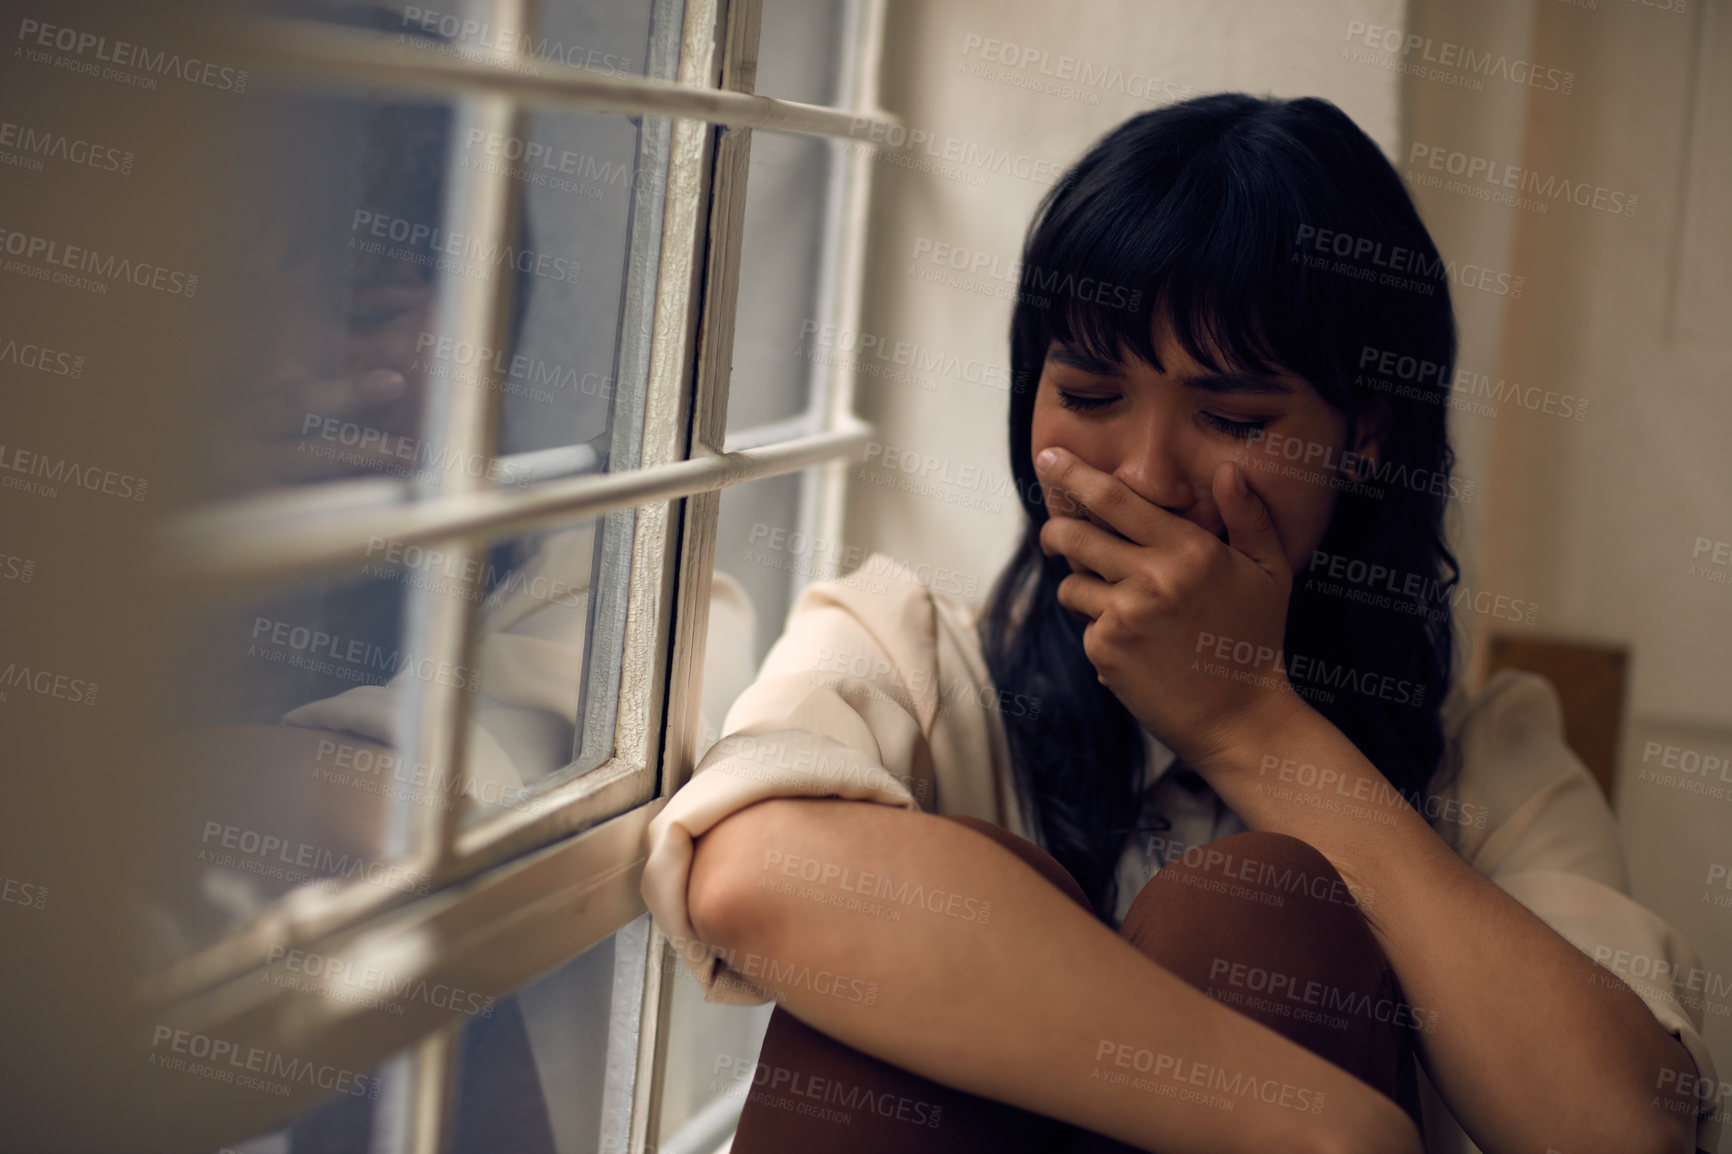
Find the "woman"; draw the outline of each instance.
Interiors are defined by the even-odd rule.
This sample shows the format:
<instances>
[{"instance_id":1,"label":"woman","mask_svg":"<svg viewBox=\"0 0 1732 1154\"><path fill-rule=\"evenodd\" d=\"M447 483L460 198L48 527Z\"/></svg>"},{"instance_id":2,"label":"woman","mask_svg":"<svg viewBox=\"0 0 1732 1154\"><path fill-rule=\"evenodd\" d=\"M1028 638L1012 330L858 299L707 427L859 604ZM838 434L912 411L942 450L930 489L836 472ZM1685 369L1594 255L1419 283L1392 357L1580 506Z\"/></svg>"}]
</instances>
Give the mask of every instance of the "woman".
<instances>
[{"instance_id":1,"label":"woman","mask_svg":"<svg viewBox=\"0 0 1732 1154\"><path fill-rule=\"evenodd\" d=\"M1137 116L1104 138L1052 189L1028 234L1012 328L1013 380L1009 449L1029 525L983 616L901 574L882 595L848 579L812 587L698 770L653 825L643 891L653 913L713 1000L779 1003L749 1085L735 1151L796 1150L1420 1150L1417 1062L1452 1117L1487 1150L1689 1150L1697 1102L1677 1089L1713 1075L1697 1030L1662 989L1635 994L1589 956L1690 957L1677 935L1626 897L1615 827L1593 784L1558 740L1555 699L1538 678L1504 674L1472 700L1450 698L1455 571L1442 529L1446 500L1469 492L1451 473L1443 409L1456 343L1443 266L1398 177L1370 139L1328 102L1215 95ZM1386 351L1434 367L1415 388L1359 375ZM1426 1109L1432 1149L1445 1144L1449 1118Z\"/></svg>"}]
</instances>

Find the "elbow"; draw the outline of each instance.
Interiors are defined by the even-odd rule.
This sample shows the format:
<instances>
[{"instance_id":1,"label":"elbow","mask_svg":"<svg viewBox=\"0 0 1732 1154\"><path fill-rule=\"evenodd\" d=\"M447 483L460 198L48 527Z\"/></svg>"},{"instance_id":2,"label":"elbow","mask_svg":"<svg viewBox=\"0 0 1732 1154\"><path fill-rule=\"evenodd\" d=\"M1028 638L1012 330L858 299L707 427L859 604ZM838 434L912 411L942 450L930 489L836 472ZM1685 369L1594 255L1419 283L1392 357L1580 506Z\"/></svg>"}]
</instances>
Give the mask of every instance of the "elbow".
<instances>
[{"instance_id":1,"label":"elbow","mask_svg":"<svg viewBox=\"0 0 1732 1154\"><path fill-rule=\"evenodd\" d=\"M758 803L728 816L696 840L687 891L688 917L700 940L711 947L772 954L772 942L779 928L776 902L769 900L772 892L758 885L764 853L788 833L788 822L802 820L801 802L777 799Z\"/></svg>"}]
</instances>

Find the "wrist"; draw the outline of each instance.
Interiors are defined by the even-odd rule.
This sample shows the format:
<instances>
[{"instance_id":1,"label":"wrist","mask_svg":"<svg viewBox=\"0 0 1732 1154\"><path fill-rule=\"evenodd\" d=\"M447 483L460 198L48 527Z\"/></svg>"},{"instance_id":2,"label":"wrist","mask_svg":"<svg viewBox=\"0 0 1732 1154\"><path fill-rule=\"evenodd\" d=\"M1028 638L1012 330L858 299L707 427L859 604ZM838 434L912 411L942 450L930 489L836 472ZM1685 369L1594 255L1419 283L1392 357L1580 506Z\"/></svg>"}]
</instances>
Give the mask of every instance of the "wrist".
<instances>
[{"instance_id":1,"label":"wrist","mask_svg":"<svg viewBox=\"0 0 1732 1154\"><path fill-rule=\"evenodd\" d=\"M1267 757L1279 757L1282 750L1292 748L1296 733L1309 723L1320 721L1328 724L1306 701L1284 685L1282 690L1262 693L1253 705L1229 716L1186 757L1187 764L1212 782L1231 775L1254 775Z\"/></svg>"}]
</instances>

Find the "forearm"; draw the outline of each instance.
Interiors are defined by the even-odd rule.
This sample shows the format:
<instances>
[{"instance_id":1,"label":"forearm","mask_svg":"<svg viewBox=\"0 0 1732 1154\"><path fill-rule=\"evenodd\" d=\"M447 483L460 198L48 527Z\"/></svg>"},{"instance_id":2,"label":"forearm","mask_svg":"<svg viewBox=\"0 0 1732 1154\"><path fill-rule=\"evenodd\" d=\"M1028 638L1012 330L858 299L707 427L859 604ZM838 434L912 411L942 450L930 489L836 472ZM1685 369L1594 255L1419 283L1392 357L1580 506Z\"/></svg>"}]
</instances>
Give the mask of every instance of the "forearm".
<instances>
[{"instance_id":1,"label":"forearm","mask_svg":"<svg viewBox=\"0 0 1732 1154\"><path fill-rule=\"evenodd\" d=\"M799 981L767 986L786 1010L848 1045L946 1085L1052 1116L1167 1154L1280 1149L1418 1151L1417 1136L1394 1105L1338 1068L1198 992L1148 959L991 840L938 817L856 802L784 800L758 804L729 818L699 840L688 892L694 925L711 945L770 961L760 972L827 971L877 985L872 1005L826 995ZM759 886L780 875L762 864L775 853L868 873L992 905L988 919L971 919L909 906L896 921ZM1243 1086L1248 1078L1290 1089L1285 1106L1276 1095L1238 1094L1230 1112L1165 1093L1205 1087L1212 1070ZM1152 1089L1114 1082L1114 1073L1145 1081Z\"/></svg>"},{"instance_id":2,"label":"forearm","mask_svg":"<svg viewBox=\"0 0 1732 1154\"><path fill-rule=\"evenodd\" d=\"M1487 1151L1552 1148L1576 1151L1691 1150L1690 1115L1652 1108L1664 1068L1695 1074L1689 1055L1660 1026L1640 999L1537 917L1457 856L1338 729L1310 709L1294 709L1275 727L1256 733L1208 772L1224 800L1252 828L1300 837L1325 854L1357 894L1412 1006L1426 1011L1425 1029L1417 1035L1429 1074L1473 1138Z\"/></svg>"}]
</instances>

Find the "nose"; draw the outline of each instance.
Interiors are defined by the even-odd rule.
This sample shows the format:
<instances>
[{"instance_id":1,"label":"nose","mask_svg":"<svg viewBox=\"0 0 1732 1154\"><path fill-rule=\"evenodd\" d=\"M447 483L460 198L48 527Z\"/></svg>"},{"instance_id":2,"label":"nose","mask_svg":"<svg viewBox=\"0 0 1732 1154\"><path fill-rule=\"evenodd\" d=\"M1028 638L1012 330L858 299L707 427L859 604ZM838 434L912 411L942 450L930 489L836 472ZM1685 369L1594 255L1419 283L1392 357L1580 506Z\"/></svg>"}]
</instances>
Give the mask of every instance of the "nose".
<instances>
[{"instance_id":1,"label":"nose","mask_svg":"<svg viewBox=\"0 0 1732 1154\"><path fill-rule=\"evenodd\" d=\"M278 335L273 348L273 375L277 385L301 385L317 380L332 378L341 374L344 357L344 345L347 335L346 326L326 309L303 305L299 311L288 310L280 317Z\"/></svg>"},{"instance_id":2,"label":"nose","mask_svg":"<svg viewBox=\"0 0 1732 1154\"><path fill-rule=\"evenodd\" d=\"M1162 414L1127 432L1129 440L1124 446L1116 476L1140 496L1177 514L1184 515L1196 504L1197 490L1192 480L1186 436L1180 422Z\"/></svg>"}]
</instances>

